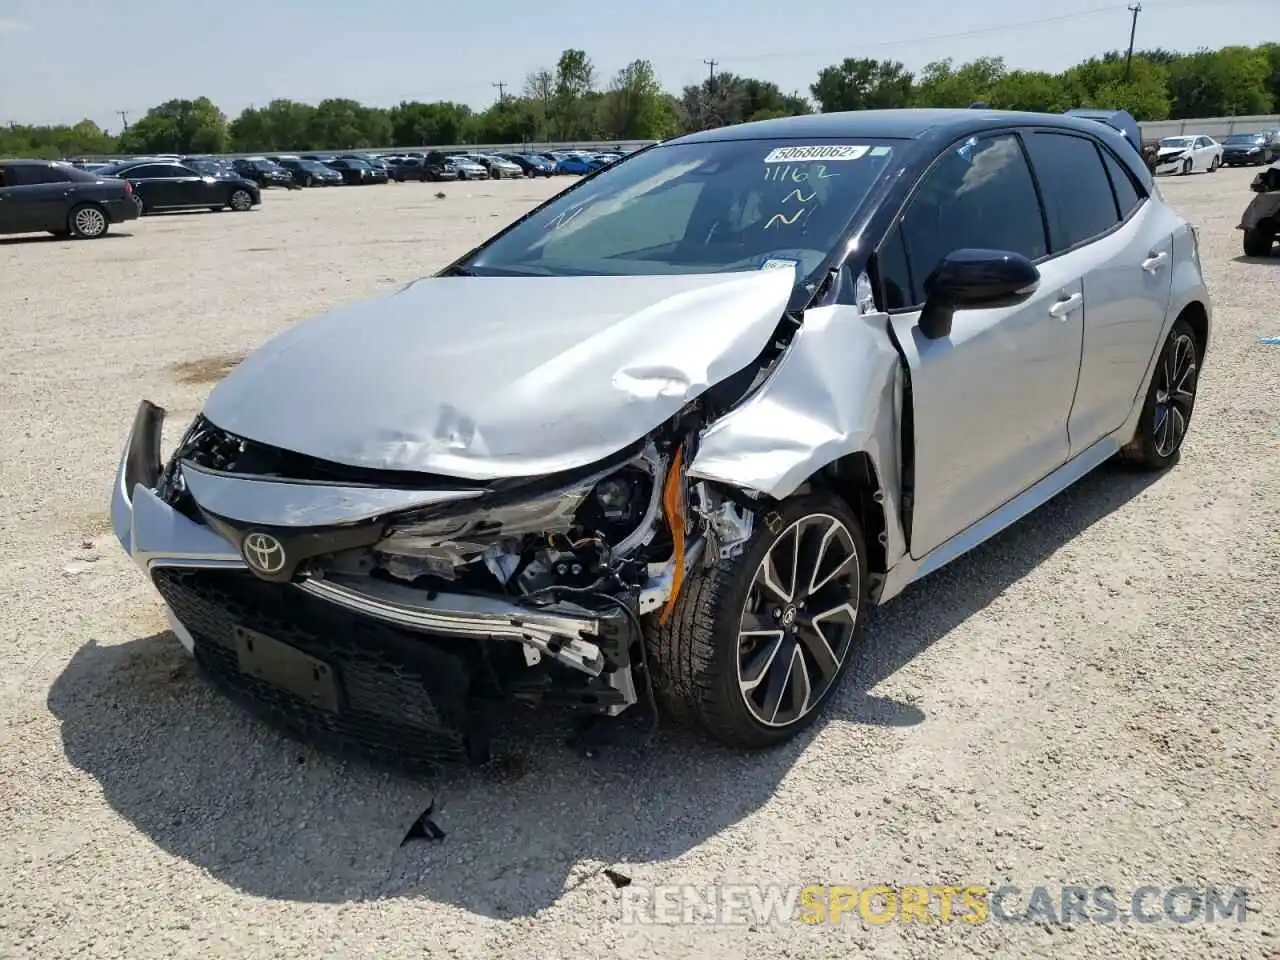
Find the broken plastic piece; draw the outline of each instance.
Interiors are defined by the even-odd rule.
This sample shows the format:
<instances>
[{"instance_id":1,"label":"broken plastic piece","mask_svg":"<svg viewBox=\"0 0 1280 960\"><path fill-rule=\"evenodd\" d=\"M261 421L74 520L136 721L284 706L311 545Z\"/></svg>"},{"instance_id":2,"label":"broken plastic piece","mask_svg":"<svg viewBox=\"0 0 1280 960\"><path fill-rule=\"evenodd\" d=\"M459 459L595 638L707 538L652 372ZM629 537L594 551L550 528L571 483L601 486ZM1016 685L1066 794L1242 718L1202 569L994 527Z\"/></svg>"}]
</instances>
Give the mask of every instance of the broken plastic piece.
<instances>
[{"instance_id":1,"label":"broken plastic piece","mask_svg":"<svg viewBox=\"0 0 1280 960\"><path fill-rule=\"evenodd\" d=\"M443 840L446 835L434 821L431 817L435 805L433 800L422 814L415 820L406 833L400 844L401 848L412 840L422 839L434 841Z\"/></svg>"}]
</instances>

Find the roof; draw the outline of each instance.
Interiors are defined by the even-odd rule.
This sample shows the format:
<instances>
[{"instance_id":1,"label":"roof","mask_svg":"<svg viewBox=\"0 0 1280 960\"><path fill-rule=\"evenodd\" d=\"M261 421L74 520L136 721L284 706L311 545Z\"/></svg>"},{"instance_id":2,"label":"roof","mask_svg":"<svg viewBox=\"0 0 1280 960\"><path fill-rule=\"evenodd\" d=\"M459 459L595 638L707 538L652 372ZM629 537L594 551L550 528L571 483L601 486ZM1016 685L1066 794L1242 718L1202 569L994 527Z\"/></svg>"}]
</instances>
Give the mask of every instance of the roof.
<instances>
[{"instance_id":1,"label":"roof","mask_svg":"<svg viewBox=\"0 0 1280 960\"><path fill-rule=\"evenodd\" d=\"M740 124L693 133L667 142L676 143L762 139L838 138L916 139L928 133L947 134L958 136L1012 123L1057 127L1097 133L1097 120L1071 117L1065 115L979 109L954 109L916 108L909 109L849 111L796 116Z\"/></svg>"},{"instance_id":2,"label":"roof","mask_svg":"<svg viewBox=\"0 0 1280 960\"><path fill-rule=\"evenodd\" d=\"M15 158L13 159L0 159L0 165L9 166L35 166L68 165L63 162L43 159L21 158Z\"/></svg>"}]
</instances>

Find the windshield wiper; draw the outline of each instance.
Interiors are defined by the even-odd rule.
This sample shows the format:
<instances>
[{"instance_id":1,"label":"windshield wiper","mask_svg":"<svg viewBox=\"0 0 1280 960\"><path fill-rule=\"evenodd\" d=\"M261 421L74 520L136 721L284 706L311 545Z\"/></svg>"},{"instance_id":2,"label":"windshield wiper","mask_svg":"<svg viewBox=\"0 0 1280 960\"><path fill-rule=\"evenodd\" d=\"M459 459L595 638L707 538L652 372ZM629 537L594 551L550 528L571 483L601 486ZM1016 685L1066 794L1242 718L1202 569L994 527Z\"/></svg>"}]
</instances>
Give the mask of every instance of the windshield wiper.
<instances>
[{"instance_id":1,"label":"windshield wiper","mask_svg":"<svg viewBox=\"0 0 1280 960\"><path fill-rule=\"evenodd\" d=\"M467 267L461 265L455 264L440 272L439 276L450 276L473 277L479 276L475 271Z\"/></svg>"}]
</instances>

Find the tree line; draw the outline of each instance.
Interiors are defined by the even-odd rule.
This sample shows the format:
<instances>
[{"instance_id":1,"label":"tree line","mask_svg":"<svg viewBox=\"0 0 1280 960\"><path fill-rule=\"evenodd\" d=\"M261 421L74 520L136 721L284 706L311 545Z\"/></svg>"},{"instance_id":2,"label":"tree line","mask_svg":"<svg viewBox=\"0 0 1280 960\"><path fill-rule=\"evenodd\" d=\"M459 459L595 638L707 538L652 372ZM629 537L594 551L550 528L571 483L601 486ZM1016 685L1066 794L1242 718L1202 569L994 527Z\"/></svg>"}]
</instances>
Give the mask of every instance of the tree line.
<instances>
[{"instance_id":1,"label":"tree line","mask_svg":"<svg viewBox=\"0 0 1280 960\"><path fill-rule=\"evenodd\" d=\"M984 57L958 64L949 59L931 62L915 73L898 61L851 57L821 70L807 92L785 92L771 81L721 71L674 94L663 89L649 60L634 60L602 84L593 63L583 49L565 49L555 66L530 72L518 96L505 95L482 112L455 102L403 102L387 109L337 97L314 104L285 99L246 109L230 120L208 97L162 102L114 137L88 119L71 126L11 126L0 129L0 156L65 157L100 154L266 152L533 141L645 140L747 121L817 112L918 106L964 107L981 100L991 108L1059 112L1075 107L1125 108L1140 121L1280 113L1280 42L1183 53L1160 49L1136 52L1131 61L1119 50L1089 59L1059 73L1008 68L1001 57Z\"/></svg>"}]
</instances>

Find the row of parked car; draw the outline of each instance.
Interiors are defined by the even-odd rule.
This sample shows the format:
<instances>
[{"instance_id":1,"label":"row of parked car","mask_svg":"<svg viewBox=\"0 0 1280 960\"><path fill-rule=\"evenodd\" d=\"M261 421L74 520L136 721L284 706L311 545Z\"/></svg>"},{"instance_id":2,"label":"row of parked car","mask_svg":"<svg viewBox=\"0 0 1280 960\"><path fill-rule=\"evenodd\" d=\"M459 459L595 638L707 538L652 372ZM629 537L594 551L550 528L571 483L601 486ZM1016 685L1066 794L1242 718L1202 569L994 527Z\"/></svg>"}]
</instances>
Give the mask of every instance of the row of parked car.
<instances>
[{"instance_id":1,"label":"row of parked car","mask_svg":"<svg viewBox=\"0 0 1280 960\"><path fill-rule=\"evenodd\" d=\"M133 170L145 164L181 165L197 176L211 176L224 180L239 178L253 182L259 189L282 187L291 189L322 186L377 184L410 181L433 182L517 178L591 173L622 158L623 153L572 151L549 153L447 153L440 150L394 154L352 153L336 154L278 154L253 157L228 158L213 156L173 156L138 158L125 162ZM72 161L89 171L119 175L123 163L101 164Z\"/></svg>"},{"instance_id":2,"label":"row of parked car","mask_svg":"<svg viewBox=\"0 0 1280 960\"><path fill-rule=\"evenodd\" d=\"M1153 173L1186 175L1196 172L1214 172L1222 166L1255 166L1269 164L1280 157L1280 128L1253 132L1231 134L1220 141L1206 135L1183 135L1167 137L1144 147L1144 155Z\"/></svg>"}]
</instances>

